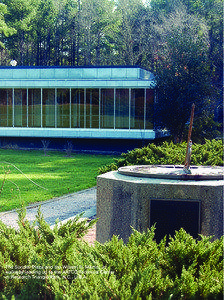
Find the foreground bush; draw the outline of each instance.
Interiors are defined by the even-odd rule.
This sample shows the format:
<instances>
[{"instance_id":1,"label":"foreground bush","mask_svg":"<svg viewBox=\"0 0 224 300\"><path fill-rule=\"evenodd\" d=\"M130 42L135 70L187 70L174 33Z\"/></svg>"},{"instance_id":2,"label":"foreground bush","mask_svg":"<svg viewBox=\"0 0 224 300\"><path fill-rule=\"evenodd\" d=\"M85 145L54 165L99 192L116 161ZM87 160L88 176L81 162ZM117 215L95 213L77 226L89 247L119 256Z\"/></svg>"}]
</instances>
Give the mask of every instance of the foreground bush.
<instances>
[{"instance_id":1,"label":"foreground bush","mask_svg":"<svg viewBox=\"0 0 224 300\"><path fill-rule=\"evenodd\" d=\"M223 279L223 239L212 241L210 237L201 236L198 241L194 239L182 229L177 232L174 238L169 238L168 244L165 238L158 245L154 239L154 227L144 233L140 233L134 230L126 245L116 237L104 244L96 243L94 247L79 239L95 221L88 224L84 221L80 222L78 218L60 227L56 225L53 230L48 226L39 211L37 218L37 227L32 226L24 219L25 215L21 212L19 222L20 230L10 229L0 222L0 299L31 299L163 299L222 299Z\"/></svg>"},{"instance_id":2,"label":"foreground bush","mask_svg":"<svg viewBox=\"0 0 224 300\"><path fill-rule=\"evenodd\" d=\"M187 144L186 142L175 144L172 142L164 142L161 146L157 146L152 143L145 147L137 149L132 150L122 154L120 159L114 159L114 162L99 169L99 173L104 173L109 171L116 170L120 167L130 165L183 165L185 161L186 150ZM223 144L222 140L206 140L206 144L193 144L192 148L191 165L210 165L223 166Z\"/></svg>"}]
</instances>

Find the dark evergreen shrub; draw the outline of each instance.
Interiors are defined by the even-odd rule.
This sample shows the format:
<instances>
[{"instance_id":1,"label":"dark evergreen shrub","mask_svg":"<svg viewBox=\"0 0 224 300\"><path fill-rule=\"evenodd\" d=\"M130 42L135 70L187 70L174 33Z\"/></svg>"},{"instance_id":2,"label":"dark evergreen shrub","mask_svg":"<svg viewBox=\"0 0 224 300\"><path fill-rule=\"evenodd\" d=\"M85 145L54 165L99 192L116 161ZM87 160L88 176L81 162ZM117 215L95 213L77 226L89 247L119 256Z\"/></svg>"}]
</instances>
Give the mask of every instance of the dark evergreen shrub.
<instances>
[{"instance_id":1,"label":"dark evergreen shrub","mask_svg":"<svg viewBox=\"0 0 224 300\"><path fill-rule=\"evenodd\" d=\"M91 246L81 238L96 221L87 222L81 221L79 217L62 226L56 225L53 230L48 226L39 210L36 226L30 224L25 218L25 212L21 211L19 218L20 230L9 228L0 221L0 299L122 299L126 300L131 299L222 299L223 293L223 238L213 241L211 237L199 236L198 240L194 239L181 228L173 238L164 238L158 245L154 239L154 227L143 233L134 230L126 246L122 240L115 236L104 245L96 242L95 246Z\"/></svg>"},{"instance_id":2,"label":"dark evergreen shrub","mask_svg":"<svg viewBox=\"0 0 224 300\"><path fill-rule=\"evenodd\" d=\"M175 144L172 142L164 142L161 146L157 146L151 142L147 147L139 148L135 149L126 153L123 153L119 159L114 159L114 162L99 169L100 174L108 172L113 170L117 170L119 167L131 165L183 165L185 161L186 149L187 145L186 142ZM223 144L222 140L206 140L205 144L193 144L192 148L191 165L210 165L223 166Z\"/></svg>"}]
</instances>

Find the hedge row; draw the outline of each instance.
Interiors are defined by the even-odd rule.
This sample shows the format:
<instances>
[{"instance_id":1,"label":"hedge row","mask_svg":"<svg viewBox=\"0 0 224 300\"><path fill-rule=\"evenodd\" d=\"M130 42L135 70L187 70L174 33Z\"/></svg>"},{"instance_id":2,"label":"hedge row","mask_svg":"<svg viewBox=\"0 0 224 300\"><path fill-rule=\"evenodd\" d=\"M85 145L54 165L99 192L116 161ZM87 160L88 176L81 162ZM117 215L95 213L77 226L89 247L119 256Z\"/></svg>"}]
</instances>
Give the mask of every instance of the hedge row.
<instances>
[{"instance_id":1,"label":"hedge row","mask_svg":"<svg viewBox=\"0 0 224 300\"><path fill-rule=\"evenodd\" d=\"M185 161L186 150L187 144L186 142L175 144L172 142L165 142L161 145L157 146L153 143L149 144L147 147L139 148L123 153L119 159L114 159L114 162L99 169L100 174L108 172L114 170L116 170L120 167L130 165L183 165ZM205 144L193 144L192 148L191 165L210 165L223 166L223 140L206 140Z\"/></svg>"},{"instance_id":2,"label":"hedge row","mask_svg":"<svg viewBox=\"0 0 224 300\"><path fill-rule=\"evenodd\" d=\"M154 227L144 233L140 233L134 230L126 246L122 240L115 236L105 244L96 243L94 247L80 239L95 220L89 224L84 221L80 222L79 218L60 227L56 225L54 229L50 228L39 211L37 218L37 226L31 225L25 219L25 213L21 210L19 218L19 230L8 228L0 221L0 299L7 299L122 299L126 300L133 299L222 299L223 291L223 238L213 241L208 237L200 236L198 240L194 239L181 228L173 238L164 239L158 244L154 239Z\"/></svg>"}]
</instances>

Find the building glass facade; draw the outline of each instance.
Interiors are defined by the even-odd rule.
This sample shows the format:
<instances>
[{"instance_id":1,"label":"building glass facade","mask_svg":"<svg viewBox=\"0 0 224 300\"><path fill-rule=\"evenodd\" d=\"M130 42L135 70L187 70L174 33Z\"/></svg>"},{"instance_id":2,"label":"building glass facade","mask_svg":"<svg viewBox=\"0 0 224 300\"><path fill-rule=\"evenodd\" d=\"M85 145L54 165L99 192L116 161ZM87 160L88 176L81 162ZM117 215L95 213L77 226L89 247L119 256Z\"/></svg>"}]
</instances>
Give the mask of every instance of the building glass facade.
<instances>
[{"instance_id":1,"label":"building glass facade","mask_svg":"<svg viewBox=\"0 0 224 300\"><path fill-rule=\"evenodd\" d=\"M143 137L152 139L156 136L153 127L155 79L152 73L138 67L112 67L107 67L0 67L0 136L29 137L46 137L103 138L135 138L140 139Z\"/></svg>"},{"instance_id":2,"label":"building glass facade","mask_svg":"<svg viewBox=\"0 0 224 300\"><path fill-rule=\"evenodd\" d=\"M48 89L43 88L39 89L0 89L0 107L1 127L32 127L55 128L100 128L123 129L153 129L153 107L154 91L151 89L94 89Z\"/></svg>"}]
</instances>

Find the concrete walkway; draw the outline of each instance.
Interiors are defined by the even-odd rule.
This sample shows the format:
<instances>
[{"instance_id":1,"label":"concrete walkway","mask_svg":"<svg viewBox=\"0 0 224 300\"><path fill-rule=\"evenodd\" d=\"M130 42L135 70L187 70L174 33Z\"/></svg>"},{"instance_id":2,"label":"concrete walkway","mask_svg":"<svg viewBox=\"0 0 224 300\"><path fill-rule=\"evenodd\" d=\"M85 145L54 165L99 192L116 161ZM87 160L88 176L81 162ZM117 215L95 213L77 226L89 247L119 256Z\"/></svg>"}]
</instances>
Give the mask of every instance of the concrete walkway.
<instances>
[{"instance_id":1,"label":"concrete walkway","mask_svg":"<svg viewBox=\"0 0 224 300\"><path fill-rule=\"evenodd\" d=\"M27 218L30 222L34 221L39 207L41 204L41 211L43 214L44 218L49 225L54 225L57 219L64 222L75 217L77 215L83 212L85 212L83 216L91 219L95 217L96 213L96 187L78 192L49 200L44 202L38 203L33 204L26 207L27 214ZM18 229L17 219L18 221L18 214L16 210L5 212L0 212L0 218L5 224L13 227Z\"/></svg>"}]
</instances>

